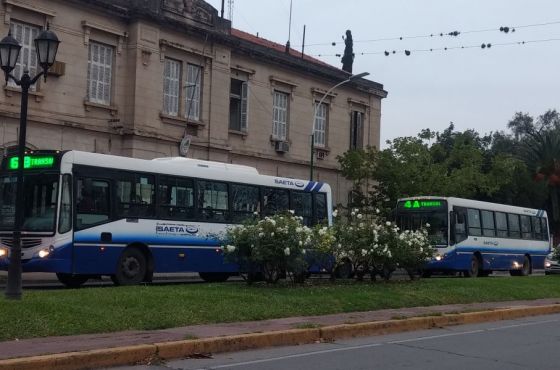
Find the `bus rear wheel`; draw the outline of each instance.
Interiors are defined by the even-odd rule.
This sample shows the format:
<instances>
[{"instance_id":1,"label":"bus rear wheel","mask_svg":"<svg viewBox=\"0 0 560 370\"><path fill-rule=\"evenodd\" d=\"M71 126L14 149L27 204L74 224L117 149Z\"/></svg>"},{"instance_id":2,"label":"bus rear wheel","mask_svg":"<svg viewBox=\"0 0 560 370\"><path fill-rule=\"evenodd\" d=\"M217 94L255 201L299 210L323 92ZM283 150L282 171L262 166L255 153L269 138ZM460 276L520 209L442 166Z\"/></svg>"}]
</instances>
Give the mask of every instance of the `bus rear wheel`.
<instances>
[{"instance_id":1,"label":"bus rear wheel","mask_svg":"<svg viewBox=\"0 0 560 370\"><path fill-rule=\"evenodd\" d=\"M59 281L60 282L64 285L69 288L78 288L82 286L88 280L88 276L84 275L79 275L64 273L57 273L56 275Z\"/></svg>"},{"instance_id":2,"label":"bus rear wheel","mask_svg":"<svg viewBox=\"0 0 560 370\"><path fill-rule=\"evenodd\" d=\"M227 281L231 274L227 273L223 273L207 272L199 272L199 274L200 278L206 282L223 282Z\"/></svg>"},{"instance_id":3,"label":"bus rear wheel","mask_svg":"<svg viewBox=\"0 0 560 370\"><path fill-rule=\"evenodd\" d=\"M117 266L116 273L111 276L111 280L117 285L135 285L140 283L145 279L147 268L147 261L143 252L136 248L126 248L120 256Z\"/></svg>"}]
</instances>

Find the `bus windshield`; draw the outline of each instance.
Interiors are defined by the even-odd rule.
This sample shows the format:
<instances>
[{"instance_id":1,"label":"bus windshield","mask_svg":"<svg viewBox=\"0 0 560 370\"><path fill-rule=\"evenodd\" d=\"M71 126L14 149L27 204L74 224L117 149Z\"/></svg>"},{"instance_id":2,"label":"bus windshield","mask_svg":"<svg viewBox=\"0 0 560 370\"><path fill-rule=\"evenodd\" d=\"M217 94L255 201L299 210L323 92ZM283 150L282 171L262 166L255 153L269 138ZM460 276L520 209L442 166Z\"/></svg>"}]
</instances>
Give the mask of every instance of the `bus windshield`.
<instances>
[{"instance_id":1,"label":"bus windshield","mask_svg":"<svg viewBox=\"0 0 560 370\"><path fill-rule=\"evenodd\" d=\"M24 219L22 227L22 231L39 232L54 232L55 227L58 189L58 174L24 174L24 192L25 196L24 211ZM16 173L0 177L0 231L9 231L14 230L17 178Z\"/></svg>"},{"instance_id":2,"label":"bus windshield","mask_svg":"<svg viewBox=\"0 0 560 370\"><path fill-rule=\"evenodd\" d=\"M418 230L423 227L428 229L428 236L433 246L440 247L447 247L448 243L448 228L447 203L443 201L435 202L424 202L430 206L423 206L421 201L420 206L412 208L407 205L403 202L399 202L397 209L397 225L402 230Z\"/></svg>"}]
</instances>

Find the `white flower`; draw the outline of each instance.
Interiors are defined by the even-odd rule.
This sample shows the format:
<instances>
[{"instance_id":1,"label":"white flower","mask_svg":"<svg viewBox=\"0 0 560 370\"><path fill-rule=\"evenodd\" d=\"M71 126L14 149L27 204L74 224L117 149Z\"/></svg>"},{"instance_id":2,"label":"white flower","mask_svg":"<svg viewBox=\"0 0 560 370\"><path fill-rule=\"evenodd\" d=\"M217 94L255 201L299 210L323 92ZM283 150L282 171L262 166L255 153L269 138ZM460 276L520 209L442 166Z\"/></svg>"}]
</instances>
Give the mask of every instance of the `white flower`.
<instances>
[{"instance_id":1,"label":"white flower","mask_svg":"<svg viewBox=\"0 0 560 370\"><path fill-rule=\"evenodd\" d=\"M254 248L254 244L251 244L250 247L252 250Z\"/></svg>"},{"instance_id":2,"label":"white flower","mask_svg":"<svg viewBox=\"0 0 560 370\"><path fill-rule=\"evenodd\" d=\"M284 249L284 253L287 257L288 256L290 255L290 251L289 247L287 247Z\"/></svg>"},{"instance_id":3,"label":"white flower","mask_svg":"<svg viewBox=\"0 0 560 370\"><path fill-rule=\"evenodd\" d=\"M300 247L301 246L303 245L303 241L300 240L299 243Z\"/></svg>"},{"instance_id":4,"label":"white flower","mask_svg":"<svg viewBox=\"0 0 560 370\"><path fill-rule=\"evenodd\" d=\"M232 253L230 252L234 252L236 248L235 247L234 245L227 245L226 248L227 252Z\"/></svg>"},{"instance_id":5,"label":"white flower","mask_svg":"<svg viewBox=\"0 0 560 370\"><path fill-rule=\"evenodd\" d=\"M259 212L255 211L254 213L253 211L253 215L259 215Z\"/></svg>"},{"instance_id":6,"label":"white flower","mask_svg":"<svg viewBox=\"0 0 560 370\"><path fill-rule=\"evenodd\" d=\"M362 219L363 215L362 214L358 214L357 217L358 219Z\"/></svg>"},{"instance_id":7,"label":"white flower","mask_svg":"<svg viewBox=\"0 0 560 370\"><path fill-rule=\"evenodd\" d=\"M429 223L426 223L425 225L428 229L431 225Z\"/></svg>"},{"instance_id":8,"label":"white flower","mask_svg":"<svg viewBox=\"0 0 560 370\"><path fill-rule=\"evenodd\" d=\"M351 216L355 216L356 214L353 210L351 213Z\"/></svg>"},{"instance_id":9,"label":"white flower","mask_svg":"<svg viewBox=\"0 0 560 370\"><path fill-rule=\"evenodd\" d=\"M364 223L359 223L358 227L359 226L361 228L365 227L364 226Z\"/></svg>"},{"instance_id":10,"label":"white flower","mask_svg":"<svg viewBox=\"0 0 560 370\"><path fill-rule=\"evenodd\" d=\"M306 249L303 249L302 252L304 254L306 254Z\"/></svg>"},{"instance_id":11,"label":"white flower","mask_svg":"<svg viewBox=\"0 0 560 370\"><path fill-rule=\"evenodd\" d=\"M272 237L274 237L275 233L273 232L271 232L270 235Z\"/></svg>"},{"instance_id":12,"label":"white flower","mask_svg":"<svg viewBox=\"0 0 560 370\"><path fill-rule=\"evenodd\" d=\"M261 231L259 234L259 237L263 237L264 235L263 231L262 233Z\"/></svg>"},{"instance_id":13,"label":"white flower","mask_svg":"<svg viewBox=\"0 0 560 370\"><path fill-rule=\"evenodd\" d=\"M337 217L338 215L338 210L334 210L332 213L333 218L334 217Z\"/></svg>"},{"instance_id":14,"label":"white flower","mask_svg":"<svg viewBox=\"0 0 560 370\"><path fill-rule=\"evenodd\" d=\"M363 249L361 250L362 256L366 256L368 252L367 250Z\"/></svg>"},{"instance_id":15,"label":"white flower","mask_svg":"<svg viewBox=\"0 0 560 370\"><path fill-rule=\"evenodd\" d=\"M379 214L380 212L380 211L377 207L375 210L376 214Z\"/></svg>"},{"instance_id":16,"label":"white flower","mask_svg":"<svg viewBox=\"0 0 560 370\"><path fill-rule=\"evenodd\" d=\"M390 221L386 221L386 226L391 226L391 222Z\"/></svg>"},{"instance_id":17,"label":"white flower","mask_svg":"<svg viewBox=\"0 0 560 370\"><path fill-rule=\"evenodd\" d=\"M389 251L387 251L387 257L391 258L392 256L391 252Z\"/></svg>"},{"instance_id":18,"label":"white flower","mask_svg":"<svg viewBox=\"0 0 560 370\"><path fill-rule=\"evenodd\" d=\"M303 232L304 229L301 227L297 227L296 230L297 233L299 233Z\"/></svg>"},{"instance_id":19,"label":"white flower","mask_svg":"<svg viewBox=\"0 0 560 370\"><path fill-rule=\"evenodd\" d=\"M295 214L295 211L293 210L289 210L289 213L293 215Z\"/></svg>"}]
</instances>

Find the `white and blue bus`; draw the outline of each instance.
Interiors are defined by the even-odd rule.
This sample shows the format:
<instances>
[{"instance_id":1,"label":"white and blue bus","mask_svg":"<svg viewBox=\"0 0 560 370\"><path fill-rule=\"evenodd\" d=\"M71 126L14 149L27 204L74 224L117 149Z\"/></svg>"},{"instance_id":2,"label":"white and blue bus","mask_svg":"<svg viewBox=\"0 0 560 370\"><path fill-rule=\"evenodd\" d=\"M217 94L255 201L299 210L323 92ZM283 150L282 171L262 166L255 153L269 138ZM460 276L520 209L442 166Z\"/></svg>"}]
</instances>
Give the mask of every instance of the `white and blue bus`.
<instances>
[{"instance_id":1,"label":"white and blue bus","mask_svg":"<svg viewBox=\"0 0 560 370\"><path fill-rule=\"evenodd\" d=\"M550 249L547 213L543 210L533 209L458 198L425 196L400 199L397 204L396 219L398 226L404 230L413 230L428 226L430 240L437 251L432 260L425 265L424 274L429 276L433 272L461 272L468 277L486 276L494 271L509 271L512 276L525 276L532 273L533 268L544 269L544 260Z\"/></svg>"},{"instance_id":2,"label":"white and blue bus","mask_svg":"<svg viewBox=\"0 0 560 370\"><path fill-rule=\"evenodd\" d=\"M196 272L206 281L223 281L238 271L235 265L224 262L217 236L230 225L240 223L249 217L270 215L286 210L293 210L308 225L332 222L332 204L330 187L325 183L262 175L253 167L175 157L146 160L76 151L35 151L26 154L24 165L25 217L22 229L22 268L24 272L55 272L62 283L76 288L92 277L110 276L115 283L122 285L151 281L153 273ZM14 225L17 157L7 156L3 158L0 176L0 269L7 269Z\"/></svg>"}]
</instances>

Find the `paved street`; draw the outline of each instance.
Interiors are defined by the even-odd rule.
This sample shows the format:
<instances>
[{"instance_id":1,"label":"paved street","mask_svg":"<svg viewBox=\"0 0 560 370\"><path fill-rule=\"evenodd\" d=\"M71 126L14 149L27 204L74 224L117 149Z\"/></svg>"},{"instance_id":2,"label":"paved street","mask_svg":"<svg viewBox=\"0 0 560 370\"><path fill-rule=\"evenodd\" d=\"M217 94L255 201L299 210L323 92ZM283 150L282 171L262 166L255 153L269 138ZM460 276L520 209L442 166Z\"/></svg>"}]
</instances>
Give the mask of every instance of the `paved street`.
<instances>
[{"instance_id":1,"label":"paved street","mask_svg":"<svg viewBox=\"0 0 560 370\"><path fill-rule=\"evenodd\" d=\"M461 326L391 335L347 340L330 343L268 349L235 353L219 354L206 358L175 360L159 364L114 368L110 370L149 370L232 369L286 369L325 370L334 369L462 369L557 369L560 361L560 315L551 315L516 320Z\"/></svg>"}]
</instances>

